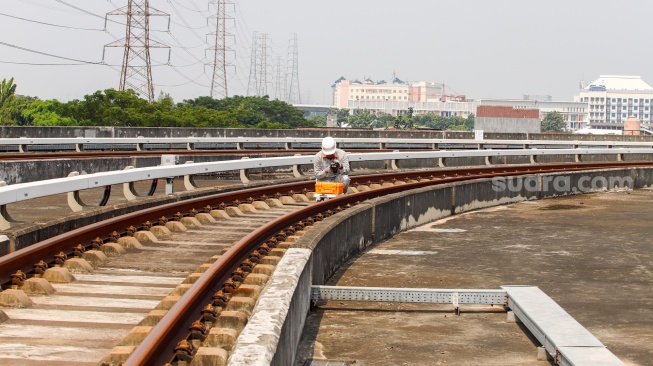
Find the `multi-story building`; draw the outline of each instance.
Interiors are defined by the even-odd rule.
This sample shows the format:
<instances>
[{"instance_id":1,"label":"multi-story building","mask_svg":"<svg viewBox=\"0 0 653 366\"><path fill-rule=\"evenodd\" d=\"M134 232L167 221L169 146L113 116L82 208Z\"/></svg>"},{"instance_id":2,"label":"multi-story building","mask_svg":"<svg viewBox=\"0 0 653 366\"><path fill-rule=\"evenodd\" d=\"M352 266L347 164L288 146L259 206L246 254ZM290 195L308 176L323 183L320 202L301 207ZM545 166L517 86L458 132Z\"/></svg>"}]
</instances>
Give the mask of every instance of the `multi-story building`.
<instances>
[{"instance_id":1,"label":"multi-story building","mask_svg":"<svg viewBox=\"0 0 653 366\"><path fill-rule=\"evenodd\" d=\"M384 112L395 116L407 113L409 108L413 108L414 113L434 113L441 116L460 116L464 118L475 112L475 107L462 95L448 95L444 93L445 87L442 83L420 81L416 82L405 82L395 77L391 82L381 81L375 82L368 79L362 82L358 80L351 81L342 77L332 86L333 92L334 107L340 109L367 109L373 113Z\"/></svg>"},{"instance_id":2,"label":"multi-story building","mask_svg":"<svg viewBox=\"0 0 653 366\"><path fill-rule=\"evenodd\" d=\"M599 78L586 87L581 86L581 91L574 99L579 102L585 103L588 107L588 122L591 127L599 129L622 130L626 119L630 117L636 117L641 121L642 127L651 128L653 119L653 88L642 80L640 76L599 75Z\"/></svg>"}]
</instances>

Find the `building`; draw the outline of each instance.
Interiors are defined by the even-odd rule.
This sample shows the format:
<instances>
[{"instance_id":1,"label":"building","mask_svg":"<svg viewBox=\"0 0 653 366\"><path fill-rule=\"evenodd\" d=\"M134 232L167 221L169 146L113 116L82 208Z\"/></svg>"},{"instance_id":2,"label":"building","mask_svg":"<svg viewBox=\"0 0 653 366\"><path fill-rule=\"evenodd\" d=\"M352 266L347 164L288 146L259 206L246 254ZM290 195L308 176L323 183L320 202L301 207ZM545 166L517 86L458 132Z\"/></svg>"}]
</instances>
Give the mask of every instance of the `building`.
<instances>
[{"instance_id":1,"label":"building","mask_svg":"<svg viewBox=\"0 0 653 366\"><path fill-rule=\"evenodd\" d=\"M574 99L579 102L585 103L588 107L588 122L591 127L597 129L622 130L626 119L632 116L640 119L642 127L650 129L653 127L652 121L653 103L653 88L642 80L640 76L601 75L588 86L581 85L581 91Z\"/></svg>"},{"instance_id":2,"label":"building","mask_svg":"<svg viewBox=\"0 0 653 366\"><path fill-rule=\"evenodd\" d=\"M340 109L366 109L373 113L382 112L396 116L407 113L409 108L413 108L414 113L418 114L431 113L444 117L459 116L465 118L476 111L474 105L463 95L445 94L445 84L439 83L422 81L414 82L406 82L395 77L390 83L383 80L376 82L366 78L363 82L356 80L349 80L342 77L332 84L334 107Z\"/></svg>"},{"instance_id":3,"label":"building","mask_svg":"<svg viewBox=\"0 0 653 366\"><path fill-rule=\"evenodd\" d=\"M485 132L502 133L541 133L541 128L540 111L536 109L532 109L514 108L510 106L481 106L477 107L474 125L474 130L481 130Z\"/></svg>"},{"instance_id":4,"label":"building","mask_svg":"<svg viewBox=\"0 0 653 366\"><path fill-rule=\"evenodd\" d=\"M588 105L584 102L556 101L552 101L550 97L542 99L536 99L531 96L524 96L525 99L521 100L485 99L481 99L476 102L478 106L498 106L511 107L517 109L535 109L539 110L539 116L540 120L544 119L548 113L555 111L559 112L562 116L567 125L568 131L575 131L586 127L588 123L587 117L588 115Z\"/></svg>"}]
</instances>

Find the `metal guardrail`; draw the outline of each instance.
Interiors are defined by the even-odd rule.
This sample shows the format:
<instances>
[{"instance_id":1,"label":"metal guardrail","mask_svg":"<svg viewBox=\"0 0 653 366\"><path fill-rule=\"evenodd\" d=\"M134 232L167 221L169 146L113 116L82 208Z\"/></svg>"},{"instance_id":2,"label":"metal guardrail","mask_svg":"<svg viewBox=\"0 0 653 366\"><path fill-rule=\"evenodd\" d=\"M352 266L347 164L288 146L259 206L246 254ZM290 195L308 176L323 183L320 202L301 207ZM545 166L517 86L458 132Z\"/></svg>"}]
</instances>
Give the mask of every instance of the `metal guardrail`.
<instances>
[{"instance_id":1,"label":"metal guardrail","mask_svg":"<svg viewBox=\"0 0 653 366\"><path fill-rule=\"evenodd\" d=\"M200 163L187 162L186 164L139 168L128 167L124 170L78 175L74 172L68 177L11 185L0 182L0 230L8 229L12 224L5 205L36 198L67 193L69 205L73 211L81 211L84 205L79 199L79 192L88 189L104 187L107 193L107 187L117 184L123 184L123 191L126 198L131 201L137 198L133 190L133 183L141 181L166 179L170 188L166 193L172 193L172 178L177 177L184 177L184 186L188 191L197 188L193 181L193 176L229 171L239 171L241 179L244 183L249 182L247 170L252 169L285 166L292 166L294 175L298 178L302 176L300 165L309 165L313 163L314 155L299 155L288 157L260 158L244 158L240 160ZM389 152L349 154L350 163L370 161L389 161L391 168L397 170L397 160L424 159L434 159L440 167L446 167L446 158L484 157L486 165L492 165L492 157L517 156L529 156L531 163L537 163L537 156L556 155L574 155L576 161L581 161L581 155L617 155L619 161L623 161L624 154L653 154L653 148L629 148L579 149L538 149L486 150L407 152Z\"/></svg>"},{"instance_id":2,"label":"metal guardrail","mask_svg":"<svg viewBox=\"0 0 653 366\"><path fill-rule=\"evenodd\" d=\"M196 145L216 145L235 144L238 150L243 150L245 144L283 144L285 149L292 149L293 144L309 144L320 145L322 138L261 137L257 138L253 137L213 138L207 137L161 138L85 138L0 138L0 146L17 146L20 152L28 152L30 146L74 146L76 151L84 151L84 145L114 145L131 146L138 151L144 150L146 145L185 145L187 150L194 150ZM526 148L533 146L569 146L573 148L590 146L625 147L653 147L653 142L586 141L510 140L441 139L397 138L334 138L340 146L352 146L358 144L369 144L376 145L381 149L385 149L387 145L407 144L408 145L427 146L432 149L439 149L442 145L449 146L475 146L480 149L486 146L516 146Z\"/></svg>"},{"instance_id":3,"label":"metal guardrail","mask_svg":"<svg viewBox=\"0 0 653 366\"><path fill-rule=\"evenodd\" d=\"M316 301L326 300L349 301L397 302L406 303L454 304L455 308L459 304L506 305L508 302L507 294L505 290L464 289L441 289L419 288L391 288L369 287L334 286L311 286L311 300Z\"/></svg>"}]
</instances>

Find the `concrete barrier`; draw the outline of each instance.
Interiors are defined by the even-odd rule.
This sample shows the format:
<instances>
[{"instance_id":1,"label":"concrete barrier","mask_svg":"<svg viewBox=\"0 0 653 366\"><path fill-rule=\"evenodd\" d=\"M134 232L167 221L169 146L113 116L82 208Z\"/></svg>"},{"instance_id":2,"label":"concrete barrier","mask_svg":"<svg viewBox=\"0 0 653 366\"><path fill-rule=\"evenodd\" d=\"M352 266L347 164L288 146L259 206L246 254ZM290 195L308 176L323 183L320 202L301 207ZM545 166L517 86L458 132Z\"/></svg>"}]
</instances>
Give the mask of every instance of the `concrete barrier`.
<instances>
[{"instance_id":1,"label":"concrete barrier","mask_svg":"<svg viewBox=\"0 0 653 366\"><path fill-rule=\"evenodd\" d=\"M238 339L229 359L229 365L285 365L292 364L309 309L308 304L311 285L323 285L344 264L353 256L373 245L402 231L458 213L515 202L566 195L605 191L610 188L609 181L626 182L624 187L640 188L653 186L653 168L631 168L567 173L541 174L510 178L513 185L509 188L507 179L503 189L496 179L480 179L472 181L418 189L386 196L367 201L350 209L325 219L297 240L293 248L288 249L277 268L287 268L282 274L274 272L261 295L250 320ZM550 183L552 188L557 177L560 189L543 190ZM270 304L277 304L275 311L270 311ZM283 289L293 293L278 294Z\"/></svg>"}]
</instances>

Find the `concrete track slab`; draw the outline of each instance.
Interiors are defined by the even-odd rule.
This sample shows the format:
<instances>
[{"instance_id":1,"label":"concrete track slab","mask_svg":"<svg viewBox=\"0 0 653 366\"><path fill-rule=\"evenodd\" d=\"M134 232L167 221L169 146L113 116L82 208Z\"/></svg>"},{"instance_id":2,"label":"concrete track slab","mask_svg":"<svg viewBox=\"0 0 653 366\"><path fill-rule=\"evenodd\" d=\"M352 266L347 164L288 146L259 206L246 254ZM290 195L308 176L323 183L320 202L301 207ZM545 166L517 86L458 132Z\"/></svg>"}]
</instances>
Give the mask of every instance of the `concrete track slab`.
<instances>
[{"instance_id":1,"label":"concrete track slab","mask_svg":"<svg viewBox=\"0 0 653 366\"><path fill-rule=\"evenodd\" d=\"M348 286L496 289L503 285L534 285L540 288L594 335L627 365L652 365L653 354L653 228L653 190L639 190L630 192L592 194L521 203L458 215L408 231L377 245L351 261L326 284ZM535 359L537 342L518 324L506 322L506 314L497 308L461 306L462 316L454 316L450 306L340 302L331 301L310 312L305 328L296 365L312 357L329 360L352 361L365 365L549 365L553 362Z\"/></svg>"}]
</instances>

